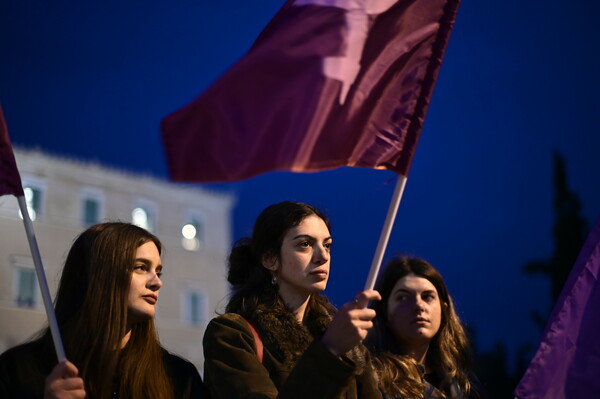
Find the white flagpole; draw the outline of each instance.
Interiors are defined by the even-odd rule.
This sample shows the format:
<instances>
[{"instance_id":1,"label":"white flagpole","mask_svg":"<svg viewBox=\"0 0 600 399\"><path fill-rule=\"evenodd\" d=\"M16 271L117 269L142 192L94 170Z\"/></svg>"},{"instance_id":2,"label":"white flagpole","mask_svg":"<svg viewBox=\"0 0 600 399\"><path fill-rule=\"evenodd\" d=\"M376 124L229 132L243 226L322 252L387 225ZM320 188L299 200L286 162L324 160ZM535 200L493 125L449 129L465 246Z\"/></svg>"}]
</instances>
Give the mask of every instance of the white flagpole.
<instances>
[{"instance_id":1,"label":"white flagpole","mask_svg":"<svg viewBox=\"0 0 600 399\"><path fill-rule=\"evenodd\" d=\"M41 292L53 341L59 363L66 360L65 353L60 334L45 274L32 222L29 215L26 202L24 196L17 196L19 207L22 215L27 237L32 255Z\"/></svg>"},{"instance_id":2,"label":"white flagpole","mask_svg":"<svg viewBox=\"0 0 600 399\"><path fill-rule=\"evenodd\" d=\"M399 205L406 185L407 177L399 174L394 191L380 236L378 244L371 266L364 289L369 290L373 289L377 278L382 261L396 216Z\"/></svg>"}]
</instances>

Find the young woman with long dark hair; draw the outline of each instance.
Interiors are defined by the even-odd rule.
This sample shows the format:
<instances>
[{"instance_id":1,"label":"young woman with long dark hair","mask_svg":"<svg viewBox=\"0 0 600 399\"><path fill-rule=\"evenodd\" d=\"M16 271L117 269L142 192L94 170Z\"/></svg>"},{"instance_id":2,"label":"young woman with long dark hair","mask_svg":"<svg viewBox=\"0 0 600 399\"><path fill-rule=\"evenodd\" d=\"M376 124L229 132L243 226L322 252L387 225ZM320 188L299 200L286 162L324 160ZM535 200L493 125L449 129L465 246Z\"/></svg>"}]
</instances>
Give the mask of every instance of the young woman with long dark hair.
<instances>
[{"instance_id":1,"label":"young woman with long dark hair","mask_svg":"<svg viewBox=\"0 0 600 399\"><path fill-rule=\"evenodd\" d=\"M321 293L325 289L329 276L332 239L328 219L319 211L310 205L294 202L284 202L268 206L257 218L251 238L243 239L236 243L229 258L228 280L232 288L232 294L226 308L226 313L213 319L208 326L203 340L205 357L204 380L214 399L255 398L381 398L370 363L369 354L361 343L372 323L375 312L365 307L369 301L379 299L378 293L372 290L359 293L356 298L337 311Z\"/></svg>"}]
</instances>

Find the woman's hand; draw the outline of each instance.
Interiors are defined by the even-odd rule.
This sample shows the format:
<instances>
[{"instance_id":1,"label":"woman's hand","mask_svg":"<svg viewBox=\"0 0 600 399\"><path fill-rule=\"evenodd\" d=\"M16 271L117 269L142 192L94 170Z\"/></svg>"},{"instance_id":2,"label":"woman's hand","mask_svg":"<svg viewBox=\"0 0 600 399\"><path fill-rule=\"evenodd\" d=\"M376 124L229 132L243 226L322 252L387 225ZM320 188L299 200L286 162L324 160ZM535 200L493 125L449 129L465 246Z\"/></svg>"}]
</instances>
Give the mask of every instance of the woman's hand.
<instances>
[{"instance_id":1,"label":"woman's hand","mask_svg":"<svg viewBox=\"0 0 600 399\"><path fill-rule=\"evenodd\" d=\"M321 341L336 356L342 355L350 350L359 343L366 338L369 329L373 327L372 319L377 315L373 309L365 308L370 301L382 299L380 295L376 290L366 290L358 293L354 300L343 305L332 320Z\"/></svg>"},{"instance_id":2,"label":"woman's hand","mask_svg":"<svg viewBox=\"0 0 600 399\"><path fill-rule=\"evenodd\" d=\"M86 396L83 379L78 376L78 370L75 365L67 360L56 365L45 381L44 399L78 399L85 398Z\"/></svg>"}]
</instances>

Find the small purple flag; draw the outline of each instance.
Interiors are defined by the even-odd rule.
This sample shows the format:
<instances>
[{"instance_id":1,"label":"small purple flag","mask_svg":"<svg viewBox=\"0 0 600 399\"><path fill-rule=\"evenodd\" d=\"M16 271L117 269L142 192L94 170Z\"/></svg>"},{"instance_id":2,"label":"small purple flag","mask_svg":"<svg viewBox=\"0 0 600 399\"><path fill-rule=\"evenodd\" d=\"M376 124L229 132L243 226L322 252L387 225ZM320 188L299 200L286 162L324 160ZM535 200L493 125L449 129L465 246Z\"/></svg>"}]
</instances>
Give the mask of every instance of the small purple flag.
<instances>
[{"instance_id":1,"label":"small purple flag","mask_svg":"<svg viewBox=\"0 0 600 399\"><path fill-rule=\"evenodd\" d=\"M521 399L559 399L600 398L600 222L599 218L582 249L557 302L544 332L538 349L526 372L515 391L515 395Z\"/></svg>"},{"instance_id":2,"label":"small purple flag","mask_svg":"<svg viewBox=\"0 0 600 399\"><path fill-rule=\"evenodd\" d=\"M244 179L267 171L282 170L305 172L352 166L391 170L407 176L460 0L289 0L261 34L249 52L194 102L164 118L161 125L171 178L177 181L230 181Z\"/></svg>"},{"instance_id":3,"label":"small purple flag","mask_svg":"<svg viewBox=\"0 0 600 399\"><path fill-rule=\"evenodd\" d=\"M4 118L1 106L0 107L0 195L6 195L23 196L24 194L20 176L16 164L10 140L8 134L8 130Z\"/></svg>"}]
</instances>

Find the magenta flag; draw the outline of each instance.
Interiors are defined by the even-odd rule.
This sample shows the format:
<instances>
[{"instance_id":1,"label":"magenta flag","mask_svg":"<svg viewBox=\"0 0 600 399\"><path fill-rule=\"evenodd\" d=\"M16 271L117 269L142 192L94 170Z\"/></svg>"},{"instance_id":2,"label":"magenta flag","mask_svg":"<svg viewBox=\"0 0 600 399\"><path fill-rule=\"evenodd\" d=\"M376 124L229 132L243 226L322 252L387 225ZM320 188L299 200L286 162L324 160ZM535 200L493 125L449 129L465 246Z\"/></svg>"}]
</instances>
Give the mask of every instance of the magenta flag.
<instances>
[{"instance_id":1,"label":"magenta flag","mask_svg":"<svg viewBox=\"0 0 600 399\"><path fill-rule=\"evenodd\" d=\"M600 218L587 239L556 304L544 332L538 349L526 372L515 391L515 395L521 399L542 398L546 399L579 398L600 398L600 230Z\"/></svg>"},{"instance_id":2,"label":"magenta flag","mask_svg":"<svg viewBox=\"0 0 600 399\"><path fill-rule=\"evenodd\" d=\"M162 132L171 178L177 181L233 181L274 170L305 172L348 166L388 169L407 176L460 0L297 0L287 2L265 29L247 54L193 102L162 119Z\"/></svg>"},{"instance_id":3,"label":"magenta flag","mask_svg":"<svg viewBox=\"0 0 600 399\"><path fill-rule=\"evenodd\" d=\"M10 140L8 135L8 131L1 106L0 107L0 195L4 195L11 194L17 196L22 196L24 195L20 176L16 164Z\"/></svg>"}]
</instances>

